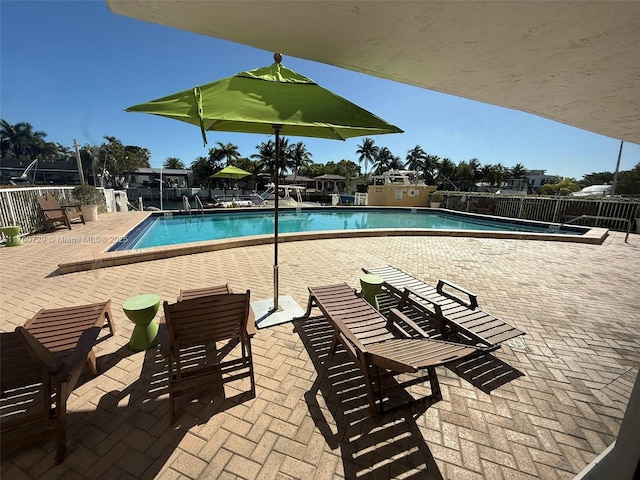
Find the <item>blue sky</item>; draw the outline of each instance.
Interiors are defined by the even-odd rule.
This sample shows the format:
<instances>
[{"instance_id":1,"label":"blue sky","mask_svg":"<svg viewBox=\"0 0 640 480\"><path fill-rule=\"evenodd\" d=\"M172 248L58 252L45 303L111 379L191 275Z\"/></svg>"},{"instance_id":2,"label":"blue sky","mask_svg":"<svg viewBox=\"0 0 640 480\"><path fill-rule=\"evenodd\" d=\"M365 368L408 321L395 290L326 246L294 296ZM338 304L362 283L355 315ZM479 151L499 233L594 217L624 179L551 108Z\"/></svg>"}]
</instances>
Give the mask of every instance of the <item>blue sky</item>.
<instances>
[{"instance_id":1,"label":"blue sky","mask_svg":"<svg viewBox=\"0 0 640 480\"><path fill-rule=\"evenodd\" d=\"M199 129L187 124L150 115L124 112L124 108L251 69L272 64L271 52L115 15L103 1L22 1L0 0L0 116L9 123L30 122L35 129L48 133L47 140L71 147L75 138L79 144L101 145L104 135L114 136L127 145L136 145L151 150L151 166L160 166L167 157L178 157L188 166L196 156L206 155L216 141L235 143L244 157L256 153L256 146L273 138L269 136L208 132L208 146L203 146ZM385 146L404 160L408 150L419 144L427 153L450 158L455 164L475 157L483 164L499 163L509 167L521 162L526 168L546 170L548 174L579 179L588 172L615 171L620 141L524 113L434 92L287 56L285 50L283 64L403 129L406 133L373 137L377 146ZM291 137L290 141L303 141L317 163L347 159L357 162L356 150L362 139L351 139L345 142ZM620 169L629 170L640 161L640 145L625 142Z\"/></svg>"}]
</instances>

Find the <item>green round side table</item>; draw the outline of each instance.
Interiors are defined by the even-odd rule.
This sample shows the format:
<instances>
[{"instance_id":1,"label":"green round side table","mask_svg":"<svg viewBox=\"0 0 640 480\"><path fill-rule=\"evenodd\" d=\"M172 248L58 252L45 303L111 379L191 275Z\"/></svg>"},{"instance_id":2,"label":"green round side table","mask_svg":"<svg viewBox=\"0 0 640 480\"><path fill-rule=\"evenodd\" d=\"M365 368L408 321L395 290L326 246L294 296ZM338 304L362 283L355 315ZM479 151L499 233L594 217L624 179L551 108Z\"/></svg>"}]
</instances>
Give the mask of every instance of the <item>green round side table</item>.
<instances>
[{"instance_id":1,"label":"green round side table","mask_svg":"<svg viewBox=\"0 0 640 480\"><path fill-rule=\"evenodd\" d=\"M159 308L161 300L160 296L153 294L142 294L130 298L123 303L122 307L125 314L135 325L130 341L128 345L132 350L140 351L154 347L158 345L158 323L153 320Z\"/></svg>"},{"instance_id":2,"label":"green round side table","mask_svg":"<svg viewBox=\"0 0 640 480\"><path fill-rule=\"evenodd\" d=\"M362 292L363 298L375 308L378 310L379 306L376 296L380 291L384 282L383 278L379 276L371 274L363 274L360 278L360 283L362 288Z\"/></svg>"},{"instance_id":3,"label":"green round side table","mask_svg":"<svg viewBox=\"0 0 640 480\"><path fill-rule=\"evenodd\" d=\"M17 225L11 225L9 226L0 227L0 231L5 235L6 239L5 246L9 247L14 246L18 246L23 245L23 241L20 237L21 230L21 226Z\"/></svg>"}]
</instances>

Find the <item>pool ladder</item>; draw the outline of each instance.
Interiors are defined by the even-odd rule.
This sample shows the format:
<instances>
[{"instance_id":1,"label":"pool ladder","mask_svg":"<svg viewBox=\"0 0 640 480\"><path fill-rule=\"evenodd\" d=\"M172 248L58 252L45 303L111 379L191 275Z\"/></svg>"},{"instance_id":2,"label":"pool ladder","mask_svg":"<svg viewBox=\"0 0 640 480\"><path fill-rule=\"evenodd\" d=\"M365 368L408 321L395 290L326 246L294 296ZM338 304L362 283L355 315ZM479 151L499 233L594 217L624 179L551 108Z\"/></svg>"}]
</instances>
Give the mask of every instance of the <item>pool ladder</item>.
<instances>
[{"instance_id":1,"label":"pool ladder","mask_svg":"<svg viewBox=\"0 0 640 480\"><path fill-rule=\"evenodd\" d=\"M183 210L189 213L190 217L192 213L192 210L190 202L187 196L183 195L182 197L183 203ZM195 198L195 202L198 209L203 216L204 214L204 208L202 203L199 197L196 194Z\"/></svg>"}]
</instances>

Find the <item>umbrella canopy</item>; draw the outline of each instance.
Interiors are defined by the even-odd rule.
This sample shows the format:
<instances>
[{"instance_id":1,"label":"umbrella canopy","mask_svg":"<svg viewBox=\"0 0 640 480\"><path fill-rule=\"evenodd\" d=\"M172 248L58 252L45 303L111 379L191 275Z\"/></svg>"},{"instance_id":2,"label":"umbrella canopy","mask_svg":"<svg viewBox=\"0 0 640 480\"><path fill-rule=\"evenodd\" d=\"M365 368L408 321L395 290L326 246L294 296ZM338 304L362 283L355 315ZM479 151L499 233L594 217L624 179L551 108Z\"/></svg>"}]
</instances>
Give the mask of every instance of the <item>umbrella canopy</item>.
<instances>
[{"instance_id":1,"label":"umbrella canopy","mask_svg":"<svg viewBox=\"0 0 640 480\"><path fill-rule=\"evenodd\" d=\"M210 178L215 178L236 179L240 179L245 177L251 175L251 173L237 167L233 166L228 166L210 176Z\"/></svg>"},{"instance_id":2,"label":"umbrella canopy","mask_svg":"<svg viewBox=\"0 0 640 480\"><path fill-rule=\"evenodd\" d=\"M126 111L154 114L200 126L205 145L206 139L205 130L265 134L273 134L273 125L280 125L280 132L284 135L344 140L353 137L390 133L402 133L401 129L390 124L364 109L320 86L311 80L287 68L277 61L270 66L240 73L230 77L127 108Z\"/></svg>"},{"instance_id":3,"label":"umbrella canopy","mask_svg":"<svg viewBox=\"0 0 640 480\"><path fill-rule=\"evenodd\" d=\"M364 109L320 86L308 78L281 65L281 54L274 54L275 63L270 66L240 73L230 77L127 108L126 111L153 114L193 124L200 127L203 140L206 146L206 131L218 131L263 134L275 134L275 170L274 279L274 310L278 310L278 210L279 135L310 137L343 140L354 137L390 133L402 133L403 131Z\"/></svg>"}]
</instances>

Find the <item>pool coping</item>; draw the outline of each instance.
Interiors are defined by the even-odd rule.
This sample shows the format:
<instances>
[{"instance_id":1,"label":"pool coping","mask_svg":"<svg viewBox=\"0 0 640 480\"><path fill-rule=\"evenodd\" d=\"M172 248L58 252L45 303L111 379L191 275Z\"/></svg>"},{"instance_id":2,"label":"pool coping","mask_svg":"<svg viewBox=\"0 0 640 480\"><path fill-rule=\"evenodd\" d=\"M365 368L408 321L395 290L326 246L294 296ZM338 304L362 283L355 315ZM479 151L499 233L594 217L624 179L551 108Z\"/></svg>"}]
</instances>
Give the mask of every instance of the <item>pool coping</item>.
<instances>
[{"instance_id":1,"label":"pool coping","mask_svg":"<svg viewBox=\"0 0 640 480\"><path fill-rule=\"evenodd\" d=\"M58 264L59 273L65 274L136 263L234 248L273 244L275 237L271 234L220 240L213 240L135 250L108 251L116 242L115 240L98 251L91 249L80 252L77 257ZM504 239L569 242L601 245L608 235L608 228L586 227L588 231L582 235L543 233L509 232L495 232L475 230L402 229L337 230L290 233L279 234L279 243L340 238L352 238L398 236L442 236L490 239ZM147 216L136 223L143 221Z\"/></svg>"}]
</instances>

